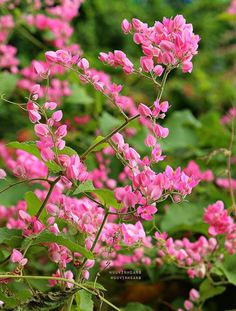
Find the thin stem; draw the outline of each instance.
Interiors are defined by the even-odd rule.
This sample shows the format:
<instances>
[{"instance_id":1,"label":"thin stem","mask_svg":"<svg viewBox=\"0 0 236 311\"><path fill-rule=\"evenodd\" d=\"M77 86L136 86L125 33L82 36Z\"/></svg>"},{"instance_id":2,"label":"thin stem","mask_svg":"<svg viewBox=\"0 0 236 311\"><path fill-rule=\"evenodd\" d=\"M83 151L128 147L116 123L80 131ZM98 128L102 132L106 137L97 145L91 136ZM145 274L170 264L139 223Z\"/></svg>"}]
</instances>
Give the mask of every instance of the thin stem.
<instances>
[{"instance_id":1,"label":"thin stem","mask_svg":"<svg viewBox=\"0 0 236 311\"><path fill-rule=\"evenodd\" d=\"M1 190L0 189L0 194L15 186L26 182L37 181L45 181L49 183L50 185L51 181L45 178L34 178L32 179L28 179L24 180L11 184L5 188Z\"/></svg>"},{"instance_id":2,"label":"thin stem","mask_svg":"<svg viewBox=\"0 0 236 311\"><path fill-rule=\"evenodd\" d=\"M106 222L107 218L109 214L109 212L106 212L103 219L102 223L96 235L95 239L91 248L90 250L92 253L94 249L99 238L103 228ZM75 279L77 283L81 275L82 271L88 259L86 258L85 257L81 265L77 275ZM74 299L74 295L71 295L73 296L69 299L67 309L69 311L71 310L71 307Z\"/></svg>"},{"instance_id":3,"label":"thin stem","mask_svg":"<svg viewBox=\"0 0 236 311\"><path fill-rule=\"evenodd\" d=\"M97 292L91 290L87 288L87 287L72 280L67 279L62 277L44 276L38 276L20 275L6 274L4 275L0 275L0 279L32 279L51 280L61 281L63 282L70 283L96 296L101 300L111 307L115 310L120 311L120 309L107 300L101 295Z\"/></svg>"},{"instance_id":4,"label":"thin stem","mask_svg":"<svg viewBox=\"0 0 236 311\"><path fill-rule=\"evenodd\" d=\"M92 151L98 146L103 143L107 142L108 138L109 139L115 134L119 132L123 129L132 121L140 117L140 114L136 114L135 116L129 118L118 127L115 129L109 134L103 138L103 139L92 145L81 155L81 160L83 161L87 158L88 154ZM160 100L163 94L164 88L168 75L172 69L173 68L167 68L165 72L161 83L160 90L158 97L159 101Z\"/></svg>"},{"instance_id":5,"label":"thin stem","mask_svg":"<svg viewBox=\"0 0 236 311\"><path fill-rule=\"evenodd\" d=\"M15 27L16 32L17 31L30 41L36 46L41 49L45 50L45 45L44 45L38 40L33 36L32 36L30 32L29 32L22 26L17 26L19 27Z\"/></svg>"},{"instance_id":6,"label":"thin stem","mask_svg":"<svg viewBox=\"0 0 236 311\"><path fill-rule=\"evenodd\" d=\"M129 118L118 127L115 129L109 134L103 138L103 139L92 145L81 155L81 160L84 161L87 157L89 153L93 151L96 147L103 143L107 142L108 138L109 139L115 134L119 132L123 129L132 121L136 119L141 115L139 114L138 114L134 116Z\"/></svg>"},{"instance_id":7,"label":"thin stem","mask_svg":"<svg viewBox=\"0 0 236 311\"><path fill-rule=\"evenodd\" d=\"M60 176L58 177L53 181L50 183L50 187L46 197L42 203L42 204L39 209L35 216L38 218L39 218L42 212L48 201L55 186L60 179L62 177Z\"/></svg>"}]
</instances>

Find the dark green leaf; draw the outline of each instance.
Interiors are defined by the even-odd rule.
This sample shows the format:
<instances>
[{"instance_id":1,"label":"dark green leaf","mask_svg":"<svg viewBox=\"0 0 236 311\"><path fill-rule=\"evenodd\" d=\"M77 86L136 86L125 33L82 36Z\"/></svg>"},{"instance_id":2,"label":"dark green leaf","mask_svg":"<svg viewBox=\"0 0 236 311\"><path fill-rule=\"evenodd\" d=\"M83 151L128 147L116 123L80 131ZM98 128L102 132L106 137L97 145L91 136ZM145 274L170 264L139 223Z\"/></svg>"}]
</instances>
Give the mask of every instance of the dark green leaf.
<instances>
[{"instance_id":1,"label":"dark green leaf","mask_svg":"<svg viewBox=\"0 0 236 311\"><path fill-rule=\"evenodd\" d=\"M232 254L234 255L229 255L225 256L225 259L223 263L219 265L219 267L223 272L230 283L235 285L236 287L236 254Z\"/></svg>"},{"instance_id":2,"label":"dark green leaf","mask_svg":"<svg viewBox=\"0 0 236 311\"><path fill-rule=\"evenodd\" d=\"M22 231L17 229L0 228L0 244L4 243L10 246L15 247L16 247L20 246L22 239Z\"/></svg>"},{"instance_id":3,"label":"dark green leaf","mask_svg":"<svg viewBox=\"0 0 236 311\"><path fill-rule=\"evenodd\" d=\"M44 231L35 237L31 236L24 241L23 246L28 245L26 244L30 241L28 240L34 239L32 245L35 245L41 243L56 243L60 245L62 245L66 247L72 252L78 252L85 257L89 259L93 259L93 254L89 251L80 245L72 241L66 237L62 235L57 235L57 236L50 232Z\"/></svg>"},{"instance_id":4,"label":"dark green leaf","mask_svg":"<svg viewBox=\"0 0 236 311\"><path fill-rule=\"evenodd\" d=\"M199 290L200 288L200 300L203 301L207 300L208 299L220 294L224 292L226 288L222 286L213 286L208 279L205 279L201 284Z\"/></svg>"},{"instance_id":5,"label":"dark green leaf","mask_svg":"<svg viewBox=\"0 0 236 311\"><path fill-rule=\"evenodd\" d=\"M206 234L207 232L207 225L203 223L202 219L204 206L201 203L195 204L183 202L179 204L171 204L166 214L165 214L161 223L161 229L170 233L174 233L174 232L191 230L195 232Z\"/></svg>"}]
</instances>

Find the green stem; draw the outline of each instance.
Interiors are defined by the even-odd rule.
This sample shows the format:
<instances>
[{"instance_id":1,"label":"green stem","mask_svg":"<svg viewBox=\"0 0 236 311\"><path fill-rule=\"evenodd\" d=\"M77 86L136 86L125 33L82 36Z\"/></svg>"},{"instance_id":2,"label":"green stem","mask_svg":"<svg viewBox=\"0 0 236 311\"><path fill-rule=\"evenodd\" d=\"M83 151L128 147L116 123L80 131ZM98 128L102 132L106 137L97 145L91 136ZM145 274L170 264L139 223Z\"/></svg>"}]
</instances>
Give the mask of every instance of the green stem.
<instances>
[{"instance_id":1,"label":"green stem","mask_svg":"<svg viewBox=\"0 0 236 311\"><path fill-rule=\"evenodd\" d=\"M119 132L123 129L131 122L141 116L139 115L141 114L137 114L134 116L129 118L123 122L120 126L115 129L109 134L103 138L103 139L92 145L81 155L81 160L84 161L87 157L89 153L93 151L96 147L103 143L107 142L113 135ZM165 72L161 83L160 90L158 97L158 98L160 101L163 94L164 88L168 75L173 68L167 68Z\"/></svg>"},{"instance_id":2,"label":"green stem","mask_svg":"<svg viewBox=\"0 0 236 311\"><path fill-rule=\"evenodd\" d=\"M44 276L38 276L20 275L6 274L4 275L0 275L0 279L31 279L52 280L61 281L63 282L70 283L96 296L102 301L106 303L106 304L110 306L115 310L120 311L120 309L107 300L97 292L95 292L87 288L87 287L72 280L67 279L62 277Z\"/></svg>"},{"instance_id":3,"label":"green stem","mask_svg":"<svg viewBox=\"0 0 236 311\"><path fill-rule=\"evenodd\" d=\"M141 115L138 114L134 116L129 118L120 125L120 126L115 129L109 134L103 138L103 139L96 143L90 146L81 156L81 160L83 161L87 158L88 154L92 151L98 146L103 143L104 143L109 139L115 134L123 129L132 121L136 119Z\"/></svg>"},{"instance_id":4,"label":"green stem","mask_svg":"<svg viewBox=\"0 0 236 311\"><path fill-rule=\"evenodd\" d=\"M45 178L34 178L32 179L28 179L16 182L16 183L11 184L5 188L1 190L0 189L0 194L15 186L26 182L37 181L45 181L49 183L50 183L52 182Z\"/></svg>"},{"instance_id":5,"label":"green stem","mask_svg":"<svg viewBox=\"0 0 236 311\"><path fill-rule=\"evenodd\" d=\"M15 30L19 32L21 34L36 46L41 49L45 50L45 45L44 45L32 35L31 34L31 33L27 31L24 27L18 25L18 27L15 27Z\"/></svg>"},{"instance_id":6,"label":"green stem","mask_svg":"<svg viewBox=\"0 0 236 311\"><path fill-rule=\"evenodd\" d=\"M99 238L103 228L106 222L107 218L109 214L109 212L106 212L103 219L102 223L96 235L95 239L91 248L90 250L92 253L94 249ZM77 275L75 279L77 283L81 275L82 271L88 259L86 258L85 257L81 265ZM69 311L71 310L71 307L74 299L74 295L72 295L68 302L67 309Z\"/></svg>"},{"instance_id":7,"label":"green stem","mask_svg":"<svg viewBox=\"0 0 236 311\"><path fill-rule=\"evenodd\" d=\"M55 181L50 182L50 187L46 197L42 203L42 204L39 209L35 216L38 218L39 218L44 208L48 201L55 186L60 179L62 177L60 176L58 177L54 180Z\"/></svg>"}]
</instances>

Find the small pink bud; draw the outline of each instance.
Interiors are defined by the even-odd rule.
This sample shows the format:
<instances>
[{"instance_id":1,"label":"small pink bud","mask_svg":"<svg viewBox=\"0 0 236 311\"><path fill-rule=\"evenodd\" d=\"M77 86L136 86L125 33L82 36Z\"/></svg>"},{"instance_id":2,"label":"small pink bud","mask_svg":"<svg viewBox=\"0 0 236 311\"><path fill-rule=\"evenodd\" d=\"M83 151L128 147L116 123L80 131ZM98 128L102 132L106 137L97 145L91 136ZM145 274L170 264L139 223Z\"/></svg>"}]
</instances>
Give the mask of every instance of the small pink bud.
<instances>
[{"instance_id":1,"label":"small pink bud","mask_svg":"<svg viewBox=\"0 0 236 311\"><path fill-rule=\"evenodd\" d=\"M87 59L86 58L82 58L78 63L77 66L84 71L87 71L85 70L89 69L89 63Z\"/></svg>"},{"instance_id":2,"label":"small pink bud","mask_svg":"<svg viewBox=\"0 0 236 311\"><path fill-rule=\"evenodd\" d=\"M193 301L194 301L198 300L200 296L199 292L195 289L191 289L189 295L190 299Z\"/></svg>"},{"instance_id":3,"label":"small pink bud","mask_svg":"<svg viewBox=\"0 0 236 311\"><path fill-rule=\"evenodd\" d=\"M0 169L0 179L5 179L7 175L5 171L2 169Z\"/></svg>"},{"instance_id":4,"label":"small pink bud","mask_svg":"<svg viewBox=\"0 0 236 311\"><path fill-rule=\"evenodd\" d=\"M193 68L192 62L188 61L184 61L186 62L183 62L182 67L182 71L185 73L191 73L192 72L192 68Z\"/></svg>"},{"instance_id":5,"label":"small pink bud","mask_svg":"<svg viewBox=\"0 0 236 311\"><path fill-rule=\"evenodd\" d=\"M44 105L45 110L46 109L53 110L57 107L57 104L54 102L46 102Z\"/></svg>"},{"instance_id":6,"label":"small pink bud","mask_svg":"<svg viewBox=\"0 0 236 311\"><path fill-rule=\"evenodd\" d=\"M31 89L31 93L34 94L38 94L40 91L40 85L38 84L37 84L33 85L33 87Z\"/></svg>"},{"instance_id":7,"label":"small pink bud","mask_svg":"<svg viewBox=\"0 0 236 311\"><path fill-rule=\"evenodd\" d=\"M34 70L37 75L43 75L45 72L45 70L43 66L40 62L36 61L33 61L33 66Z\"/></svg>"},{"instance_id":8,"label":"small pink bud","mask_svg":"<svg viewBox=\"0 0 236 311\"><path fill-rule=\"evenodd\" d=\"M10 258L11 262L15 263L19 263L23 258L23 256L17 249L13 249L12 253Z\"/></svg>"},{"instance_id":9,"label":"small pink bud","mask_svg":"<svg viewBox=\"0 0 236 311\"><path fill-rule=\"evenodd\" d=\"M103 52L100 52L99 55L99 59L103 62L107 62L109 58L108 54Z\"/></svg>"},{"instance_id":10,"label":"small pink bud","mask_svg":"<svg viewBox=\"0 0 236 311\"><path fill-rule=\"evenodd\" d=\"M89 275L90 275L88 270L83 270L82 274L84 279L88 280L89 279Z\"/></svg>"},{"instance_id":11,"label":"small pink bud","mask_svg":"<svg viewBox=\"0 0 236 311\"><path fill-rule=\"evenodd\" d=\"M127 19L124 19L122 22L121 26L123 31L124 31L125 34L129 33L132 27L131 23L129 23Z\"/></svg>"},{"instance_id":12,"label":"small pink bud","mask_svg":"<svg viewBox=\"0 0 236 311\"><path fill-rule=\"evenodd\" d=\"M185 300L184 305L185 309L188 310L192 310L194 306L192 302L188 300Z\"/></svg>"},{"instance_id":13,"label":"small pink bud","mask_svg":"<svg viewBox=\"0 0 236 311\"><path fill-rule=\"evenodd\" d=\"M145 144L149 147L154 147L156 143L156 138L154 136L150 135L148 135L145 140Z\"/></svg>"},{"instance_id":14,"label":"small pink bud","mask_svg":"<svg viewBox=\"0 0 236 311\"><path fill-rule=\"evenodd\" d=\"M36 124L34 127L35 132L38 137L43 137L48 135L49 134L49 130L47 125L43 124Z\"/></svg>"},{"instance_id":15,"label":"small pink bud","mask_svg":"<svg viewBox=\"0 0 236 311\"><path fill-rule=\"evenodd\" d=\"M150 108L145 105L141 103L138 107L138 110L141 116L146 117L151 116L152 114L152 110L151 112Z\"/></svg>"},{"instance_id":16,"label":"small pink bud","mask_svg":"<svg viewBox=\"0 0 236 311\"><path fill-rule=\"evenodd\" d=\"M67 125L62 125L56 130L55 134L56 136L61 138L66 136L67 134Z\"/></svg>"},{"instance_id":17,"label":"small pink bud","mask_svg":"<svg viewBox=\"0 0 236 311\"><path fill-rule=\"evenodd\" d=\"M152 57L144 56L143 55L140 59L140 63L142 67L145 72L149 72L152 71L153 67L154 67L154 63Z\"/></svg>"},{"instance_id":18,"label":"small pink bud","mask_svg":"<svg viewBox=\"0 0 236 311\"><path fill-rule=\"evenodd\" d=\"M57 122L61 121L63 115L62 110L57 110L59 111L55 111L52 115L52 119Z\"/></svg>"},{"instance_id":19,"label":"small pink bud","mask_svg":"<svg viewBox=\"0 0 236 311\"><path fill-rule=\"evenodd\" d=\"M56 62L58 61L58 57L56 52L52 51L49 51L45 53L46 60L50 62Z\"/></svg>"},{"instance_id":20,"label":"small pink bud","mask_svg":"<svg viewBox=\"0 0 236 311\"><path fill-rule=\"evenodd\" d=\"M153 71L157 76L161 76L164 70L164 68L160 65L156 65L153 70Z\"/></svg>"}]
</instances>

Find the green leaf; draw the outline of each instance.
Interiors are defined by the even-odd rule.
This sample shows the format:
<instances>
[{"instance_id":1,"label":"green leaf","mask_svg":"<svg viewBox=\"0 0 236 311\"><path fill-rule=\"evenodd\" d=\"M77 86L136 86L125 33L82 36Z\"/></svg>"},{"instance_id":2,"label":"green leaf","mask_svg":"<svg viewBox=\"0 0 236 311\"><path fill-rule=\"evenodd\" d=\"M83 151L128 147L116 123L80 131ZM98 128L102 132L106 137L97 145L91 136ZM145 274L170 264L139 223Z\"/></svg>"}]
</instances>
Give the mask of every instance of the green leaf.
<instances>
[{"instance_id":1,"label":"green leaf","mask_svg":"<svg viewBox=\"0 0 236 311\"><path fill-rule=\"evenodd\" d=\"M25 198L27 205L27 212L32 216L36 215L42 204L42 203L35 193L31 191L25 193ZM44 224L46 223L47 215L45 207L42 211L41 216L40 214L39 218Z\"/></svg>"},{"instance_id":2,"label":"green leaf","mask_svg":"<svg viewBox=\"0 0 236 311\"><path fill-rule=\"evenodd\" d=\"M236 254L232 254L234 255L229 255L225 256L225 258L224 262L218 265L221 270L222 270L228 281L232 284L236 286Z\"/></svg>"},{"instance_id":3,"label":"green leaf","mask_svg":"<svg viewBox=\"0 0 236 311\"><path fill-rule=\"evenodd\" d=\"M99 124L101 131L103 134L107 134L109 132L117 126L121 124L120 120L114 117L110 114L106 112L104 112L99 119Z\"/></svg>"},{"instance_id":4,"label":"green leaf","mask_svg":"<svg viewBox=\"0 0 236 311\"><path fill-rule=\"evenodd\" d=\"M61 165L59 165L53 161L52 160L50 161L45 162L46 165L51 172L56 174L57 173L58 173L62 170L60 166Z\"/></svg>"},{"instance_id":5,"label":"green leaf","mask_svg":"<svg viewBox=\"0 0 236 311\"><path fill-rule=\"evenodd\" d=\"M21 244L23 238L22 237L22 231L17 229L0 228L0 244L4 243L12 247L19 247Z\"/></svg>"},{"instance_id":6,"label":"green leaf","mask_svg":"<svg viewBox=\"0 0 236 311\"><path fill-rule=\"evenodd\" d=\"M92 191L97 197L98 197L102 204L114 207L115 209L119 209L122 208L122 204L118 203L114 195L114 191L112 191L108 189L96 189Z\"/></svg>"},{"instance_id":7,"label":"green leaf","mask_svg":"<svg viewBox=\"0 0 236 311\"><path fill-rule=\"evenodd\" d=\"M26 142L19 142L15 141L7 144L7 146L11 147L12 148L23 150L35 156L42 161L43 161L39 151L34 141ZM56 173L60 172L61 171L61 167L54 161L46 161L48 162L44 162L51 172ZM68 147L66 147L66 152L70 152L72 151L67 149L67 148L72 149Z\"/></svg>"},{"instance_id":8,"label":"green leaf","mask_svg":"<svg viewBox=\"0 0 236 311\"><path fill-rule=\"evenodd\" d=\"M76 297L77 311L93 311L93 305L92 294L84 290L80 290L76 293Z\"/></svg>"},{"instance_id":9,"label":"green leaf","mask_svg":"<svg viewBox=\"0 0 236 311\"><path fill-rule=\"evenodd\" d=\"M205 301L210 298L211 298L224 292L226 288L222 286L216 286L212 285L208 279L205 279L201 284L199 290L200 288L200 299L201 301Z\"/></svg>"},{"instance_id":10,"label":"green leaf","mask_svg":"<svg viewBox=\"0 0 236 311\"><path fill-rule=\"evenodd\" d=\"M109 146L109 144L107 143L103 143L99 144L95 149L94 147L93 152L96 152L101 150ZM95 140L94 139L93 144L95 144L99 142L105 138L102 136L97 136Z\"/></svg>"},{"instance_id":11,"label":"green leaf","mask_svg":"<svg viewBox=\"0 0 236 311\"><path fill-rule=\"evenodd\" d=\"M95 189L91 180L87 180L89 181L85 181L85 182L80 184L75 190L73 193L74 195L85 192L90 192L94 190L95 190Z\"/></svg>"},{"instance_id":12,"label":"green leaf","mask_svg":"<svg viewBox=\"0 0 236 311\"><path fill-rule=\"evenodd\" d=\"M180 231L186 231L190 230L194 232L198 232L203 234L207 234L207 225L203 223L202 219L204 206L201 203L195 204L183 202L179 204L171 204L166 214L165 214L161 223L161 229L170 233L174 233Z\"/></svg>"},{"instance_id":13,"label":"green leaf","mask_svg":"<svg viewBox=\"0 0 236 311\"><path fill-rule=\"evenodd\" d=\"M202 127L197 130L198 137L198 141L199 141L201 146L210 147L214 148L214 149L226 147L227 149L230 139L230 132L225 129L222 125L220 119L221 117L217 112L213 112L213 111L206 114L203 114L200 119L201 123L202 123Z\"/></svg>"},{"instance_id":14,"label":"green leaf","mask_svg":"<svg viewBox=\"0 0 236 311\"><path fill-rule=\"evenodd\" d=\"M200 128L201 126L200 122L195 118L189 110L180 110L182 111L177 111L172 114L165 123L165 127L169 128L169 136L164 140L160 143L164 151L172 151L176 149L191 149L195 148L198 144L198 140L197 135L195 131L196 128Z\"/></svg>"},{"instance_id":15,"label":"green leaf","mask_svg":"<svg viewBox=\"0 0 236 311\"><path fill-rule=\"evenodd\" d=\"M74 155L78 155L78 154L73 148L66 146L65 145L64 149L60 150L58 150L58 153L61 154L65 154L70 156Z\"/></svg>"},{"instance_id":16,"label":"green leaf","mask_svg":"<svg viewBox=\"0 0 236 311\"><path fill-rule=\"evenodd\" d=\"M88 95L87 91L82 87L77 84L72 84L71 88L72 92L72 93L70 96L66 97L65 102L71 104L69 103L74 104L89 105L94 102L92 97Z\"/></svg>"},{"instance_id":17,"label":"green leaf","mask_svg":"<svg viewBox=\"0 0 236 311\"><path fill-rule=\"evenodd\" d=\"M50 232L44 231L39 234L40 235L35 236L31 236L25 239L24 244L23 242L23 247L28 244L29 240L33 239L34 240L32 244L32 245L36 245L40 243L56 243L60 245L62 245L66 247L72 252L78 252L85 257L89 259L93 259L93 253L89 251L80 245L72 241L66 237L62 235L57 235L57 236Z\"/></svg>"},{"instance_id":18,"label":"green leaf","mask_svg":"<svg viewBox=\"0 0 236 311\"><path fill-rule=\"evenodd\" d=\"M31 141L27 142L19 142L15 141L7 144L7 146L13 148L23 150L35 156L40 159L41 159L41 156L39 151L37 147L35 142Z\"/></svg>"},{"instance_id":19,"label":"green leaf","mask_svg":"<svg viewBox=\"0 0 236 311\"><path fill-rule=\"evenodd\" d=\"M107 291L105 287L99 283L96 282L96 283L89 281L88 281L84 283L84 287L85 286L88 288L92 289L96 289L104 291Z\"/></svg>"},{"instance_id":20,"label":"green leaf","mask_svg":"<svg viewBox=\"0 0 236 311\"><path fill-rule=\"evenodd\" d=\"M30 191L25 193L25 198L27 205L27 212L32 216L34 216L35 215L42 204L42 203L39 199L34 192Z\"/></svg>"},{"instance_id":21,"label":"green leaf","mask_svg":"<svg viewBox=\"0 0 236 311\"><path fill-rule=\"evenodd\" d=\"M17 77L15 74L11 74L7 72L3 72L1 73L0 74L0 79L1 83L0 84L0 95L4 94L4 96L9 97L15 88L16 87Z\"/></svg>"},{"instance_id":22,"label":"green leaf","mask_svg":"<svg viewBox=\"0 0 236 311\"><path fill-rule=\"evenodd\" d=\"M127 304L123 309L122 307L122 311L135 311L133 310L138 311L153 311L153 309L151 307L143 305L144 304L138 303L131 303Z\"/></svg>"}]
</instances>

